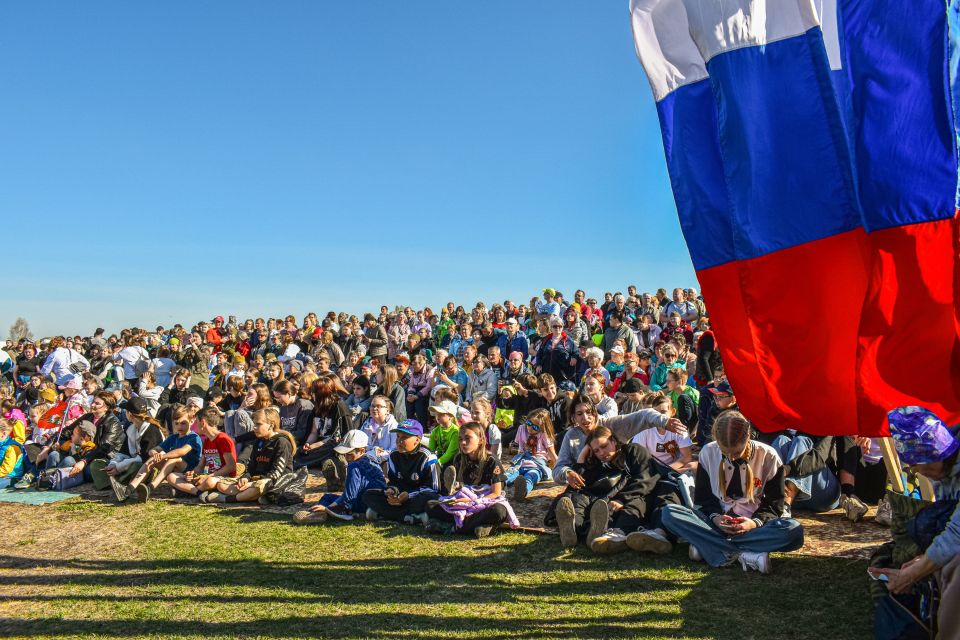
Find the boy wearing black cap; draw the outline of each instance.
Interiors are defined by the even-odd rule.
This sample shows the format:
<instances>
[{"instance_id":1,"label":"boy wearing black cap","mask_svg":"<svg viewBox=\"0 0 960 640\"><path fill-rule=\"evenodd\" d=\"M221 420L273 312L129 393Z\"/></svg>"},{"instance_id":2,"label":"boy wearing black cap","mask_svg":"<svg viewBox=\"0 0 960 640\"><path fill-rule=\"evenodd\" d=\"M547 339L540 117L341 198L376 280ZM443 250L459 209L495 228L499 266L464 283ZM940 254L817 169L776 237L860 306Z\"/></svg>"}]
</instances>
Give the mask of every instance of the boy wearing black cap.
<instances>
[{"instance_id":1,"label":"boy wearing black cap","mask_svg":"<svg viewBox=\"0 0 960 640\"><path fill-rule=\"evenodd\" d=\"M440 477L436 456L422 445L423 427L417 420L405 420L396 428L392 430L397 436L397 448L388 458L387 489L370 489L364 493L363 500L367 507L366 517L369 521L380 517L399 522L413 523L422 519L429 501L439 499Z\"/></svg>"}]
</instances>

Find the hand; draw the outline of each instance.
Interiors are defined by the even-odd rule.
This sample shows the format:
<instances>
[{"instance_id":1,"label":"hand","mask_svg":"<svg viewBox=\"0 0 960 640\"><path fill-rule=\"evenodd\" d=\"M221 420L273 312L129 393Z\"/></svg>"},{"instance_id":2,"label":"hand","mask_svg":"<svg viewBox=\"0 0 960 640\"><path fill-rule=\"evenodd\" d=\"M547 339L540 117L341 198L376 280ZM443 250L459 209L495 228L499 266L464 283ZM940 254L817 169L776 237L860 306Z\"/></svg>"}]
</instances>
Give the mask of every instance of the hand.
<instances>
[{"instance_id":1,"label":"hand","mask_svg":"<svg viewBox=\"0 0 960 640\"><path fill-rule=\"evenodd\" d=\"M679 419L675 418L670 418L666 426L666 429L678 435L684 436L687 435L687 430L685 426Z\"/></svg>"},{"instance_id":2,"label":"hand","mask_svg":"<svg viewBox=\"0 0 960 640\"><path fill-rule=\"evenodd\" d=\"M734 526L733 529L735 535L741 535L757 527L757 525L755 521L749 518L740 518Z\"/></svg>"},{"instance_id":3,"label":"hand","mask_svg":"<svg viewBox=\"0 0 960 640\"><path fill-rule=\"evenodd\" d=\"M863 454L867 454L869 452L871 445L871 438L865 437L857 437L855 441L860 448Z\"/></svg>"},{"instance_id":4,"label":"hand","mask_svg":"<svg viewBox=\"0 0 960 640\"><path fill-rule=\"evenodd\" d=\"M116 475L117 471L116 467L112 465L107 465L103 470L105 474L109 476L113 476Z\"/></svg>"},{"instance_id":5,"label":"hand","mask_svg":"<svg viewBox=\"0 0 960 640\"><path fill-rule=\"evenodd\" d=\"M567 483L570 488L574 490L580 490L585 486L585 482L583 478L577 473L569 469L566 474Z\"/></svg>"},{"instance_id":6,"label":"hand","mask_svg":"<svg viewBox=\"0 0 960 640\"><path fill-rule=\"evenodd\" d=\"M624 508L623 504L617 501L610 501L608 506L609 506L611 512L616 512Z\"/></svg>"},{"instance_id":7,"label":"hand","mask_svg":"<svg viewBox=\"0 0 960 640\"><path fill-rule=\"evenodd\" d=\"M303 452L307 452L311 451L314 447L311 443L304 443L302 446L302 450Z\"/></svg>"},{"instance_id":8,"label":"hand","mask_svg":"<svg viewBox=\"0 0 960 640\"><path fill-rule=\"evenodd\" d=\"M164 459L164 452L156 452L151 455L149 459L149 463L155 466L161 463Z\"/></svg>"},{"instance_id":9,"label":"hand","mask_svg":"<svg viewBox=\"0 0 960 640\"><path fill-rule=\"evenodd\" d=\"M241 478L237 481L236 486L238 490L243 491L250 486L250 481L245 478Z\"/></svg>"},{"instance_id":10,"label":"hand","mask_svg":"<svg viewBox=\"0 0 960 640\"><path fill-rule=\"evenodd\" d=\"M73 466L68 474L70 477L74 477L82 473L86 465L85 461L81 460Z\"/></svg>"}]
</instances>

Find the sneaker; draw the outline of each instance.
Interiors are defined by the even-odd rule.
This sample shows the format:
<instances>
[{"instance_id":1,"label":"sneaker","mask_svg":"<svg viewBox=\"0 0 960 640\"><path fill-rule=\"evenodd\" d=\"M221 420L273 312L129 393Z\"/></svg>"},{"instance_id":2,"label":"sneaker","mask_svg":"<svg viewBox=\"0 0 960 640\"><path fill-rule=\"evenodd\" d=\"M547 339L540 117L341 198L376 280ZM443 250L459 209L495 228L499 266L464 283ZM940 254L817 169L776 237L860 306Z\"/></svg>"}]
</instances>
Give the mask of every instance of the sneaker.
<instances>
[{"instance_id":1,"label":"sneaker","mask_svg":"<svg viewBox=\"0 0 960 640\"><path fill-rule=\"evenodd\" d=\"M451 465L443 471L442 480L442 489L445 495L451 495L455 492L456 476L456 468Z\"/></svg>"},{"instance_id":2,"label":"sneaker","mask_svg":"<svg viewBox=\"0 0 960 640\"><path fill-rule=\"evenodd\" d=\"M339 504L334 504L326 507L326 512L332 517L345 521L352 521L354 517L349 507Z\"/></svg>"},{"instance_id":3,"label":"sneaker","mask_svg":"<svg viewBox=\"0 0 960 640\"><path fill-rule=\"evenodd\" d=\"M482 538L489 537L492 533L494 528L491 526L479 526L475 528L474 533L477 538Z\"/></svg>"},{"instance_id":4,"label":"sneaker","mask_svg":"<svg viewBox=\"0 0 960 640\"><path fill-rule=\"evenodd\" d=\"M703 556L698 548L691 544L688 549L688 556L691 561L698 562L703 562Z\"/></svg>"},{"instance_id":5,"label":"sneaker","mask_svg":"<svg viewBox=\"0 0 960 640\"><path fill-rule=\"evenodd\" d=\"M513 502L521 502L527 499L528 492L528 487L526 479L521 476L514 481L512 495Z\"/></svg>"},{"instance_id":6,"label":"sneaker","mask_svg":"<svg viewBox=\"0 0 960 640\"><path fill-rule=\"evenodd\" d=\"M840 506L843 510L847 518L852 522L857 522L861 520L863 516L867 513L868 509L867 505L854 495L846 495L841 498Z\"/></svg>"},{"instance_id":7,"label":"sneaker","mask_svg":"<svg viewBox=\"0 0 960 640\"><path fill-rule=\"evenodd\" d=\"M167 499L174 499L176 496L176 489L171 485L165 483L162 484L156 489L151 492L151 497Z\"/></svg>"},{"instance_id":8,"label":"sneaker","mask_svg":"<svg viewBox=\"0 0 960 640\"><path fill-rule=\"evenodd\" d=\"M15 484L13 486L14 489L29 489L34 482L36 478L33 473L28 472Z\"/></svg>"},{"instance_id":9,"label":"sneaker","mask_svg":"<svg viewBox=\"0 0 960 640\"><path fill-rule=\"evenodd\" d=\"M121 483L113 476L108 476L114 495L118 503L123 503L130 498L132 492L129 486Z\"/></svg>"},{"instance_id":10,"label":"sneaker","mask_svg":"<svg viewBox=\"0 0 960 640\"><path fill-rule=\"evenodd\" d=\"M591 505L588 516L589 522L589 528L586 540L587 545L592 548L593 541L598 537L602 535L608 530L609 522L609 504L604 500L597 500Z\"/></svg>"},{"instance_id":11,"label":"sneaker","mask_svg":"<svg viewBox=\"0 0 960 640\"><path fill-rule=\"evenodd\" d=\"M577 545L578 539L574 524L575 516L574 507L571 498L564 496L558 502L555 511L555 515L560 534L561 544L564 548L572 548Z\"/></svg>"},{"instance_id":12,"label":"sneaker","mask_svg":"<svg viewBox=\"0 0 960 640\"><path fill-rule=\"evenodd\" d=\"M602 534L594 539L590 544L590 548L593 553L600 555L610 555L623 552L628 548L627 541L627 536L619 529L608 529Z\"/></svg>"},{"instance_id":13,"label":"sneaker","mask_svg":"<svg viewBox=\"0 0 960 640\"><path fill-rule=\"evenodd\" d=\"M322 463L321 472L326 481L327 487L327 492L335 492L342 491L343 487L343 483L340 474L340 470L335 461L331 459L327 459Z\"/></svg>"},{"instance_id":14,"label":"sneaker","mask_svg":"<svg viewBox=\"0 0 960 640\"><path fill-rule=\"evenodd\" d=\"M771 563L768 552L741 552L739 559L741 565L745 572L751 569L755 570L762 574L770 574L772 569Z\"/></svg>"},{"instance_id":15,"label":"sneaker","mask_svg":"<svg viewBox=\"0 0 960 640\"><path fill-rule=\"evenodd\" d=\"M314 511L310 510L302 510L296 512L293 516L292 520L294 524L303 525L322 524L327 520L328 512L325 510Z\"/></svg>"},{"instance_id":16,"label":"sneaker","mask_svg":"<svg viewBox=\"0 0 960 640\"><path fill-rule=\"evenodd\" d=\"M151 492L149 485L145 484L138 484L135 490L138 502L142 503L146 502L150 498Z\"/></svg>"},{"instance_id":17,"label":"sneaker","mask_svg":"<svg viewBox=\"0 0 960 640\"><path fill-rule=\"evenodd\" d=\"M200 503L208 504L212 504L220 501L221 493L214 491L207 491L200 494L199 499Z\"/></svg>"},{"instance_id":18,"label":"sneaker","mask_svg":"<svg viewBox=\"0 0 960 640\"><path fill-rule=\"evenodd\" d=\"M371 508L367 508L365 515L365 520L372 522L378 520L379 514Z\"/></svg>"},{"instance_id":19,"label":"sneaker","mask_svg":"<svg viewBox=\"0 0 960 640\"><path fill-rule=\"evenodd\" d=\"M641 529L627 535L625 540L627 545L631 549L638 552L650 552L661 555L669 553L672 550L673 546L662 529L655 529L651 530Z\"/></svg>"},{"instance_id":20,"label":"sneaker","mask_svg":"<svg viewBox=\"0 0 960 640\"><path fill-rule=\"evenodd\" d=\"M879 503L875 517L875 522L884 526L890 527L892 524L892 507L886 496L884 496Z\"/></svg>"}]
</instances>

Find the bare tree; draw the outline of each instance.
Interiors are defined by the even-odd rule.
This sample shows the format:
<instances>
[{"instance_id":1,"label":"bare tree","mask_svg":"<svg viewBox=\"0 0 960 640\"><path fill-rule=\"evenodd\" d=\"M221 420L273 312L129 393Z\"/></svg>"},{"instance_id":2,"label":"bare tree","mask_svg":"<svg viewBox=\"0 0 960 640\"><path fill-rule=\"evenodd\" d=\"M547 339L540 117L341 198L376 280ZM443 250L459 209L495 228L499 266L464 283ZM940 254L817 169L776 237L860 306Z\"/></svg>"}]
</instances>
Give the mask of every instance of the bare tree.
<instances>
[{"instance_id":1,"label":"bare tree","mask_svg":"<svg viewBox=\"0 0 960 640\"><path fill-rule=\"evenodd\" d=\"M15 341L18 341L22 339L32 339L33 335L30 330L29 325L26 319L22 317L18 317L8 330L8 339Z\"/></svg>"}]
</instances>

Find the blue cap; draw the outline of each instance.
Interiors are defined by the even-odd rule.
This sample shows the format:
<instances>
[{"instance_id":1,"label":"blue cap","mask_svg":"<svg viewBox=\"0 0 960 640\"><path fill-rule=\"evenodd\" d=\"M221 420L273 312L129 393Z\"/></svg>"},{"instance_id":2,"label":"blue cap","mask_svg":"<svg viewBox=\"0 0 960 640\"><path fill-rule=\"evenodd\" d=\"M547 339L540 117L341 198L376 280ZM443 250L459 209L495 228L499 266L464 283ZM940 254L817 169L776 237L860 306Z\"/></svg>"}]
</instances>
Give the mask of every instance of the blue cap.
<instances>
[{"instance_id":1,"label":"blue cap","mask_svg":"<svg viewBox=\"0 0 960 640\"><path fill-rule=\"evenodd\" d=\"M424 431L423 426L417 420L411 419L406 419L399 423L399 426L391 430L393 432L403 432L416 437L423 437Z\"/></svg>"}]
</instances>

